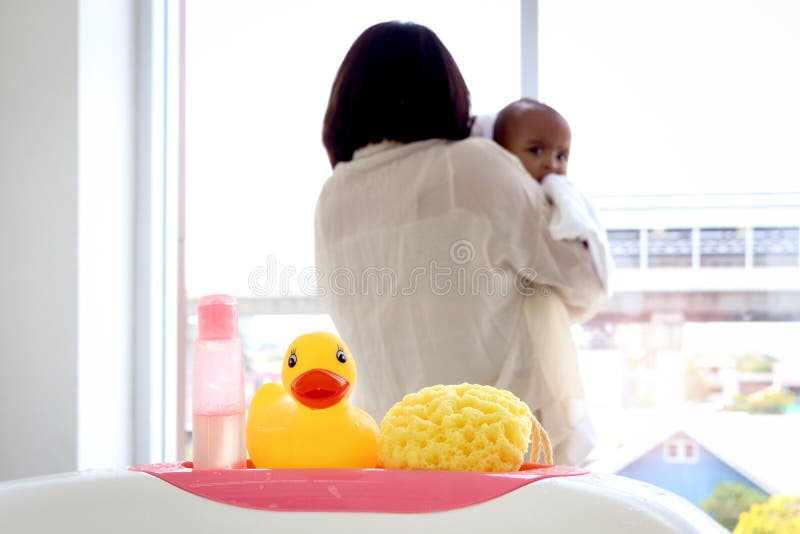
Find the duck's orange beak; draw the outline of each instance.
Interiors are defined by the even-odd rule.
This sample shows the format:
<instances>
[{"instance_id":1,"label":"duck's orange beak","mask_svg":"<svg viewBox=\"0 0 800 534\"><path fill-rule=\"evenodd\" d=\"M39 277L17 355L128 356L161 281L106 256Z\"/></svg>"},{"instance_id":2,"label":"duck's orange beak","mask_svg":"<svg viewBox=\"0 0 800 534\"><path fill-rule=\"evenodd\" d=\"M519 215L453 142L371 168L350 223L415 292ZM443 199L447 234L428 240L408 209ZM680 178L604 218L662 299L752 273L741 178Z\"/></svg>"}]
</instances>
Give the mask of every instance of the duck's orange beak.
<instances>
[{"instance_id":1,"label":"duck's orange beak","mask_svg":"<svg viewBox=\"0 0 800 534\"><path fill-rule=\"evenodd\" d=\"M293 397L301 403L311 409L324 409L336 404L345 397L350 388L349 382L343 377L335 373L322 369L317 368L304 372L292 381L291 388Z\"/></svg>"}]
</instances>

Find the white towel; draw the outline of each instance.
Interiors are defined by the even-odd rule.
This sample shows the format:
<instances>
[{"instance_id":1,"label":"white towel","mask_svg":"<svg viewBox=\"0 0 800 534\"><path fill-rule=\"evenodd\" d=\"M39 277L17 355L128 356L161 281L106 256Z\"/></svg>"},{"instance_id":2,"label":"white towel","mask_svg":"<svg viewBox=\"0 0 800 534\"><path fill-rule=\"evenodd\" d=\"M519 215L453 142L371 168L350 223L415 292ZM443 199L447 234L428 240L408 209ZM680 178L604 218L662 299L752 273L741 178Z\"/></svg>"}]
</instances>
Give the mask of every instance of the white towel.
<instances>
[{"instance_id":1,"label":"white towel","mask_svg":"<svg viewBox=\"0 0 800 534\"><path fill-rule=\"evenodd\" d=\"M605 230L600 222L596 212L591 204L565 175L549 174L543 179L542 184L546 194L553 204L553 215L549 225L549 230L553 238L558 240L577 239L586 242L589 248L596 271L608 295L612 293L614 266Z\"/></svg>"},{"instance_id":2,"label":"white towel","mask_svg":"<svg viewBox=\"0 0 800 534\"><path fill-rule=\"evenodd\" d=\"M546 194L554 206L554 214L549 226L552 238L561 240L578 239L586 242L590 250L595 268L608 296L612 293L614 265L607 239L607 234L600 222L595 210L591 204L565 175L550 174L543 179L542 184ZM471 130L471 136L492 138L494 124L497 114L493 113L475 116Z\"/></svg>"}]
</instances>

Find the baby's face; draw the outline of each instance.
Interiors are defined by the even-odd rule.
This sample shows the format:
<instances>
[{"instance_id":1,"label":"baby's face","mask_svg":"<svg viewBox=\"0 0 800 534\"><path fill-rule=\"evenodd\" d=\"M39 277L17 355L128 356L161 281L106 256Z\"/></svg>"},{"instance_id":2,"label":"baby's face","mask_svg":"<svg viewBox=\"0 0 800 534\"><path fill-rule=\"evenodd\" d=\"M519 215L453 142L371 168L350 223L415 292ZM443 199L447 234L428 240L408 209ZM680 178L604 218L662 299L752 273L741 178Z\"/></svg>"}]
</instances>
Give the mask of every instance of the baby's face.
<instances>
[{"instance_id":1,"label":"baby's face","mask_svg":"<svg viewBox=\"0 0 800 534\"><path fill-rule=\"evenodd\" d=\"M571 134L569 126L563 118L549 110L532 107L527 107L514 116L511 120L506 138L506 148L520 159L526 169L536 180L540 181L549 173L566 174L571 140Z\"/></svg>"}]
</instances>

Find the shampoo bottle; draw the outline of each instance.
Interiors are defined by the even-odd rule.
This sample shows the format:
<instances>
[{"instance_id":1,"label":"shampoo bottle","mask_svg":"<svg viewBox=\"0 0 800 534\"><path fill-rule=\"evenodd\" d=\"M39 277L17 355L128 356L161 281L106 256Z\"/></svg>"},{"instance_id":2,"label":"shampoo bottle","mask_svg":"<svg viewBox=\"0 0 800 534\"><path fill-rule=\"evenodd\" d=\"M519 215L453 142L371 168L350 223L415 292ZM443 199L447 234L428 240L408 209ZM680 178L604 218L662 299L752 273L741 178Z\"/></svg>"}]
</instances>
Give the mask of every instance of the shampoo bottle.
<instances>
[{"instance_id":1,"label":"shampoo bottle","mask_svg":"<svg viewBox=\"0 0 800 534\"><path fill-rule=\"evenodd\" d=\"M198 469L226 469L246 467L245 416L244 377L242 343L238 333L237 301L234 297L226 295L209 295L201 298L198 304L198 338L195 344L193 376L193 468Z\"/></svg>"}]
</instances>

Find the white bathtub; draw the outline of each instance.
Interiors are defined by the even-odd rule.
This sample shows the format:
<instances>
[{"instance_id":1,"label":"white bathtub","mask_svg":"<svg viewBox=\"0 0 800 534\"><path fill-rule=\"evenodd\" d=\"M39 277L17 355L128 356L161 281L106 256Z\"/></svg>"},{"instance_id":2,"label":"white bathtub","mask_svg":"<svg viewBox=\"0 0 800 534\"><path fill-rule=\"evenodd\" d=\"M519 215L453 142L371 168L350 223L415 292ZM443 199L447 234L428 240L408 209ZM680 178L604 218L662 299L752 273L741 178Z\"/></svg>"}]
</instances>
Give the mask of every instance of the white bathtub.
<instances>
[{"instance_id":1,"label":"white bathtub","mask_svg":"<svg viewBox=\"0 0 800 534\"><path fill-rule=\"evenodd\" d=\"M622 534L697 533L723 533L727 532L707 515L684 499L654 486L618 476L591 474L541 479L481 502L443 511L413 512L280 511L282 506L265 500L264 510L222 503L193 494L149 473L125 470L83 472L41 477L0 483L0 531L4 534L33 532L84 533L241 533L251 534L273 532L297 534L410 533L463 533L468 532L503 533L574 533L581 532ZM289 485L299 507L315 510L314 504L303 500L304 484L315 484L339 498L348 489L337 489L336 484L306 478ZM260 472L241 485L244 491L264 491L265 484L253 478L258 475L266 483L272 479L268 470L246 470ZM213 490L215 483L209 474L202 485ZM348 487L359 487L351 476ZM415 497L413 489L408 491L411 503ZM362 495L376 495L366 488ZM231 484L221 480L218 485Z\"/></svg>"}]
</instances>

